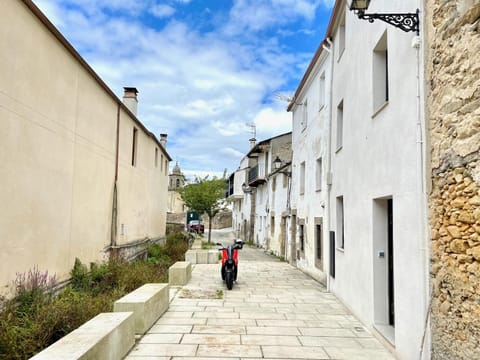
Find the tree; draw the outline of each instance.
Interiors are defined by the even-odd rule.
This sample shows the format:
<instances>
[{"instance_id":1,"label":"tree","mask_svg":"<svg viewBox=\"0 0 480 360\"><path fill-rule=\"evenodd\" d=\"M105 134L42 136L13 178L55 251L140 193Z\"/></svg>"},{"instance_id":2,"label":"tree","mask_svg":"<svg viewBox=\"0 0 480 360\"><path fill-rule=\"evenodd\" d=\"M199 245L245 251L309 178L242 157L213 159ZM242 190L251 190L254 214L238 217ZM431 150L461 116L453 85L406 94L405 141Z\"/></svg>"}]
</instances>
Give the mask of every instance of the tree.
<instances>
[{"instance_id":1,"label":"tree","mask_svg":"<svg viewBox=\"0 0 480 360\"><path fill-rule=\"evenodd\" d=\"M214 217L223 207L221 200L225 196L226 184L225 178L221 179L214 177L210 180L207 175L205 178L196 178L194 183L188 185L178 190L186 206L190 209L196 211L200 214L207 214L209 221L208 243L211 241L211 235L212 221Z\"/></svg>"}]
</instances>

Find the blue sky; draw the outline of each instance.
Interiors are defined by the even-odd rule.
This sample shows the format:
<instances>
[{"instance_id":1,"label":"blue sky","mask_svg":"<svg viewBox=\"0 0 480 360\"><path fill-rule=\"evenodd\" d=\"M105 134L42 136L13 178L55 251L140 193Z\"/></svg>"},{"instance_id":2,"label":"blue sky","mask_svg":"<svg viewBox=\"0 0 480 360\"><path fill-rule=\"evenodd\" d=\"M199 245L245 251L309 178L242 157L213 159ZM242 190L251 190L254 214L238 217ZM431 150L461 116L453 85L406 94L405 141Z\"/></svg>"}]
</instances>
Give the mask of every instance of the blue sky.
<instances>
[{"instance_id":1,"label":"blue sky","mask_svg":"<svg viewBox=\"0 0 480 360\"><path fill-rule=\"evenodd\" d=\"M291 114L285 111L286 103L278 100L274 94L281 93L289 96L294 93L317 47L324 38L334 0L34 0L35 4L40 8L114 92L121 98L124 86L135 86L139 91L138 117L154 134L168 133L167 149L173 160L171 167L177 161L187 177L210 174L220 176L225 168L230 173L236 169L249 148L250 129L246 123L256 124L257 139L262 140L291 130Z\"/></svg>"}]
</instances>

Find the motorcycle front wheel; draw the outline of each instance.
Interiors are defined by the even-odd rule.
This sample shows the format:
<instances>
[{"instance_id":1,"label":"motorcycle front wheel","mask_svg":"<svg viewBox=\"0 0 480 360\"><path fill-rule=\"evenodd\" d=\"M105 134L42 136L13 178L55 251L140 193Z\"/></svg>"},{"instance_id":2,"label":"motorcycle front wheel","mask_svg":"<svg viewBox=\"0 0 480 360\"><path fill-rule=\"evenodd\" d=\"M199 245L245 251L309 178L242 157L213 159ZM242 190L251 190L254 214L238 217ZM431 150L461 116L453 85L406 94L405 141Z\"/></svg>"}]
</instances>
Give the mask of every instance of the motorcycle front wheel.
<instances>
[{"instance_id":1,"label":"motorcycle front wheel","mask_svg":"<svg viewBox=\"0 0 480 360\"><path fill-rule=\"evenodd\" d=\"M231 290L233 286L233 273L231 271L227 271L225 275L225 279L228 291L229 290Z\"/></svg>"}]
</instances>

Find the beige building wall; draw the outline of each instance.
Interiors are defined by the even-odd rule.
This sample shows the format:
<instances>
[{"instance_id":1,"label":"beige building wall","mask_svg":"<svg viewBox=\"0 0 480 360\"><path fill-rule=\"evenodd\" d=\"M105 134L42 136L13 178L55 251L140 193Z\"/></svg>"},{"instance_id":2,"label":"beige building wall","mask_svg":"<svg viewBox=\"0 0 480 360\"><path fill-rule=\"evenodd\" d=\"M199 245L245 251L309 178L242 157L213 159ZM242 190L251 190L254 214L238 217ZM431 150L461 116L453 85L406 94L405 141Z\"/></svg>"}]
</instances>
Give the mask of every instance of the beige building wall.
<instances>
[{"instance_id":1,"label":"beige building wall","mask_svg":"<svg viewBox=\"0 0 480 360\"><path fill-rule=\"evenodd\" d=\"M480 0L448 0L440 2L429 0L426 6L428 10L426 20L429 49L427 61L427 80L430 85L427 108L429 118L432 189L430 193L431 250L432 303L431 316L432 338L432 359L480 359L480 55Z\"/></svg>"},{"instance_id":2,"label":"beige building wall","mask_svg":"<svg viewBox=\"0 0 480 360\"><path fill-rule=\"evenodd\" d=\"M5 0L0 3L2 18L0 26L0 158L2 165L0 169L0 240L2 244L0 255L0 292L7 292L5 286L15 279L16 272L24 272L36 265L61 279L67 278L76 256L86 263L104 259L111 243L111 231L116 161L117 112L120 106L120 133L119 150L117 243L125 243L148 237L164 237L167 193L167 165L155 167L155 146L167 161L171 159L155 138L141 125L53 27L41 19L41 15L30 1ZM138 127L138 161L136 167L131 167L132 131L134 125ZM125 224L127 231L120 238L120 224Z\"/></svg>"},{"instance_id":3,"label":"beige building wall","mask_svg":"<svg viewBox=\"0 0 480 360\"><path fill-rule=\"evenodd\" d=\"M173 190L169 190L168 193L168 212L171 213L177 214L181 213L185 213L186 209L185 205L180 195L177 191Z\"/></svg>"}]
</instances>

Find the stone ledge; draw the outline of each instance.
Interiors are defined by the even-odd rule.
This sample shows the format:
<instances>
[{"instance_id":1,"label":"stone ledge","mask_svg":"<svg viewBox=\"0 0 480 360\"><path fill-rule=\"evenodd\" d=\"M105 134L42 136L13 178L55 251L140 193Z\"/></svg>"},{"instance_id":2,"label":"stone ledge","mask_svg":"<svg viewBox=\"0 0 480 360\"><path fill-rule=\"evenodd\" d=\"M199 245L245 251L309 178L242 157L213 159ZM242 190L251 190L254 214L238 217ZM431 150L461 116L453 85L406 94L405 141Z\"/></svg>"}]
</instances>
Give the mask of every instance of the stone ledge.
<instances>
[{"instance_id":1,"label":"stone ledge","mask_svg":"<svg viewBox=\"0 0 480 360\"><path fill-rule=\"evenodd\" d=\"M118 300L114 304L114 312L121 312L130 311L134 313L135 331L136 334L144 334L154 323L169 307L169 285L161 283L150 283L142 286Z\"/></svg>"},{"instance_id":2,"label":"stone ledge","mask_svg":"<svg viewBox=\"0 0 480 360\"><path fill-rule=\"evenodd\" d=\"M218 250L203 250L191 249L193 250L188 250L185 255L185 260L193 264L217 264L218 262Z\"/></svg>"},{"instance_id":3,"label":"stone ledge","mask_svg":"<svg viewBox=\"0 0 480 360\"><path fill-rule=\"evenodd\" d=\"M190 262L186 261L180 261L172 265L169 269L169 286L181 286L186 285L191 278L192 272L192 267Z\"/></svg>"},{"instance_id":4,"label":"stone ledge","mask_svg":"<svg viewBox=\"0 0 480 360\"><path fill-rule=\"evenodd\" d=\"M113 360L123 359L134 345L134 314L131 312L118 312L114 313L102 313L98 315L33 357L32 360Z\"/></svg>"}]
</instances>

